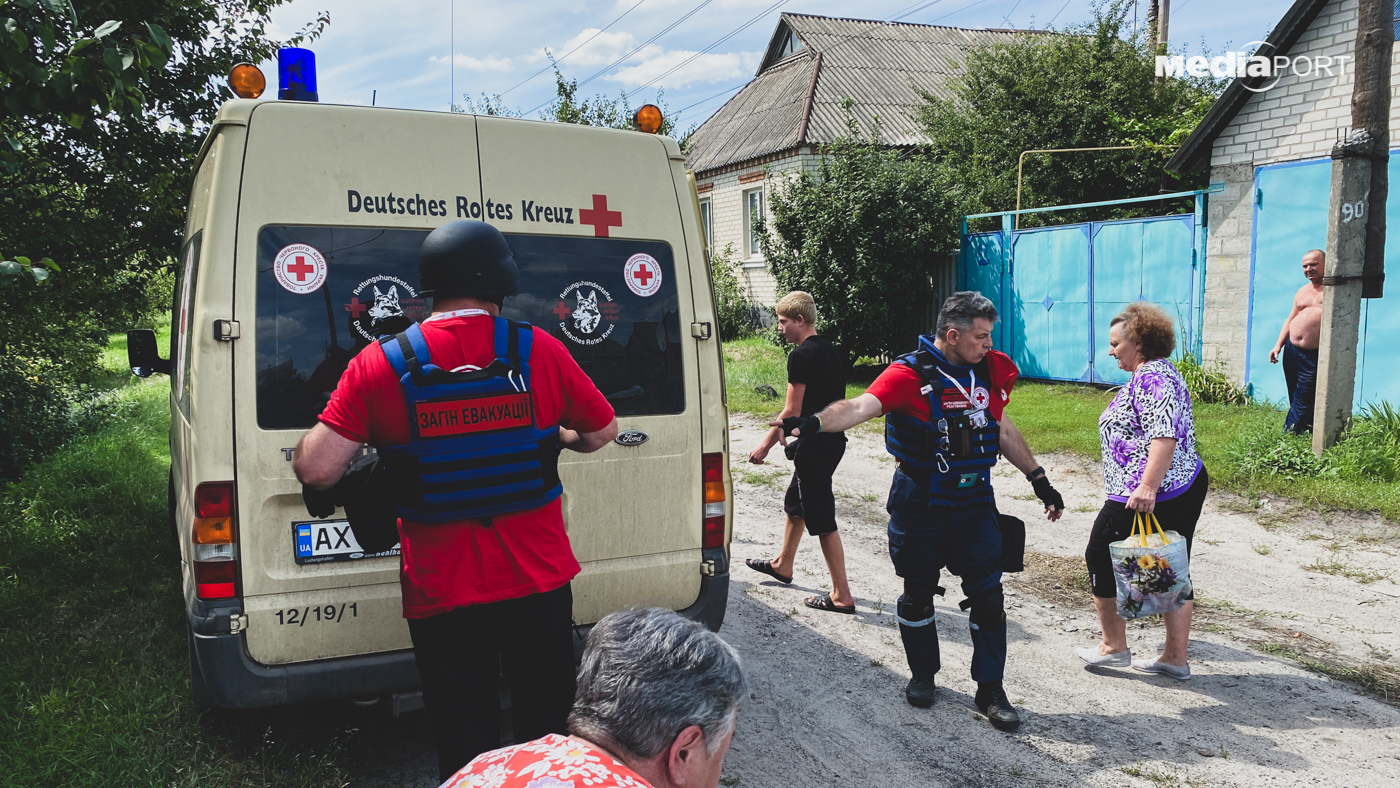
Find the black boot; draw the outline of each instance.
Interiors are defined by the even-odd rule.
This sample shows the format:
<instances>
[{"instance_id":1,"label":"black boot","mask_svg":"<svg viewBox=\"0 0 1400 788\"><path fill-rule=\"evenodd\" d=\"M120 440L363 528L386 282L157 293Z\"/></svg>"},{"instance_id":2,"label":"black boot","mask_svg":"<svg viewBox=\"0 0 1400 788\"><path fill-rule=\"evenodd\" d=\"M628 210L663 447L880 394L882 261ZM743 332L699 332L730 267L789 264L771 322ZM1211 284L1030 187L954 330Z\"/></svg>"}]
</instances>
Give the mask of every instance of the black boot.
<instances>
[{"instance_id":1,"label":"black boot","mask_svg":"<svg viewBox=\"0 0 1400 788\"><path fill-rule=\"evenodd\" d=\"M910 705L922 708L927 708L932 706L935 700L935 677L915 677L911 678L906 688L906 699Z\"/></svg>"},{"instance_id":2,"label":"black boot","mask_svg":"<svg viewBox=\"0 0 1400 788\"><path fill-rule=\"evenodd\" d=\"M995 728L1005 731L1015 730L1021 722L1019 714L1009 701L1001 681L995 682L979 682L975 700L976 707L984 713Z\"/></svg>"}]
</instances>

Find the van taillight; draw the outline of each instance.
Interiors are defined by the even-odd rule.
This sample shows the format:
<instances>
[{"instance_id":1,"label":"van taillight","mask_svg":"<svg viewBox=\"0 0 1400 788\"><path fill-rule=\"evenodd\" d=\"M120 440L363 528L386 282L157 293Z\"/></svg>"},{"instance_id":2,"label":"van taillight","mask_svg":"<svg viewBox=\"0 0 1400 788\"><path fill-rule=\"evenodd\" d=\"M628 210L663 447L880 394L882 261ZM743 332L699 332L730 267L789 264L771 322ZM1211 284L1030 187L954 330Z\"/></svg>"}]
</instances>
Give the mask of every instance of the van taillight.
<instances>
[{"instance_id":1,"label":"van taillight","mask_svg":"<svg viewBox=\"0 0 1400 788\"><path fill-rule=\"evenodd\" d=\"M236 597L236 580L238 573L238 558L233 501L234 487L232 482L212 482L198 485L195 491L195 517L192 530L193 552L193 564L197 595L200 599L222 599Z\"/></svg>"},{"instance_id":2,"label":"van taillight","mask_svg":"<svg viewBox=\"0 0 1400 788\"><path fill-rule=\"evenodd\" d=\"M703 505L702 548L720 548L724 547L725 529L725 508L726 496L723 478L723 455L719 453L702 454L703 486Z\"/></svg>"}]
</instances>

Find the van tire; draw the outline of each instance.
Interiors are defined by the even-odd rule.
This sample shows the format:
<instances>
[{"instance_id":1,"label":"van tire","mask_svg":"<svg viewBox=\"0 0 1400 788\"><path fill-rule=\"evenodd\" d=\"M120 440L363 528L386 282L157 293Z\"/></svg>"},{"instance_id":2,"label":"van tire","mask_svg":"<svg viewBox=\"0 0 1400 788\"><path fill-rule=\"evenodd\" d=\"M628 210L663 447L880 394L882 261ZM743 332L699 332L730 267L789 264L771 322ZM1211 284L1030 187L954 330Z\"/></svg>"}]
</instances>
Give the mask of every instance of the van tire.
<instances>
[{"instance_id":1,"label":"van tire","mask_svg":"<svg viewBox=\"0 0 1400 788\"><path fill-rule=\"evenodd\" d=\"M214 698L203 678L195 651L194 634L187 624L187 637L191 695L196 707L202 710L214 709L218 707Z\"/></svg>"}]
</instances>

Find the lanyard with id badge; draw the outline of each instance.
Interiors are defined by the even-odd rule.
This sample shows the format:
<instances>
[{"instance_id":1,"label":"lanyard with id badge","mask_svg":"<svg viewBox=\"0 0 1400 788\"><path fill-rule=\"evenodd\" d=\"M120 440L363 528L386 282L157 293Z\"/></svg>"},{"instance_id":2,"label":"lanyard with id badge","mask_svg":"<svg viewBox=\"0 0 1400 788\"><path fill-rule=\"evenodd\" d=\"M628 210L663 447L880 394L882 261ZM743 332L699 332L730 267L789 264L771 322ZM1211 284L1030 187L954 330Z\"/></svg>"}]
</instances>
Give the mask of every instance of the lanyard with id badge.
<instances>
[{"instance_id":1,"label":"lanyard with id badge","mask_svg":"<svg viewBox=\"0 0 1400 788\"><path fill-rule=\"evenodd\" d=\"M988 424L985 408L974 407L974 399L970 392L976 388L976 378L974 369L969 371L971 377L969 387L965 388L955 379L940 368L939 373L953 385L963 396L968 407L960 413L945 415L938 423L939 431L944 434L948 449L954 459L970 459L974 458L973 447L973 438L975 431L986 428ZM958 488L967 488L975 486L981 476L976 472L959 474Z\"/></svg>"}]
</instances>

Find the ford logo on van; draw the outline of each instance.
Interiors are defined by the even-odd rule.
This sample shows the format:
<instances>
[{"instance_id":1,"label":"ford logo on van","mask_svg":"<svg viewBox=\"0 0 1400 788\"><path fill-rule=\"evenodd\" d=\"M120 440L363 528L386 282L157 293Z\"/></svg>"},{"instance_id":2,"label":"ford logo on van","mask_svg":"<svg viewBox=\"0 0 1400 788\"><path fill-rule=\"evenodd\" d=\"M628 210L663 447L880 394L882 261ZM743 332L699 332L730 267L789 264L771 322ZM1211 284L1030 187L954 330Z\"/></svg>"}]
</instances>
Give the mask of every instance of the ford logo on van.
<instances>
[{"instance_id":1,"label":"ford logo on van","mask_svg":"<svg viewBox=\"0 0 1400 788\"><path fill-rule=\"evenodd\" d=\"M615 439L616 443L623 446L638 446L645 442L649 439L649 435L645 432L640 430L627 430L619 433Z\"/></svg>"}]
</instances>

